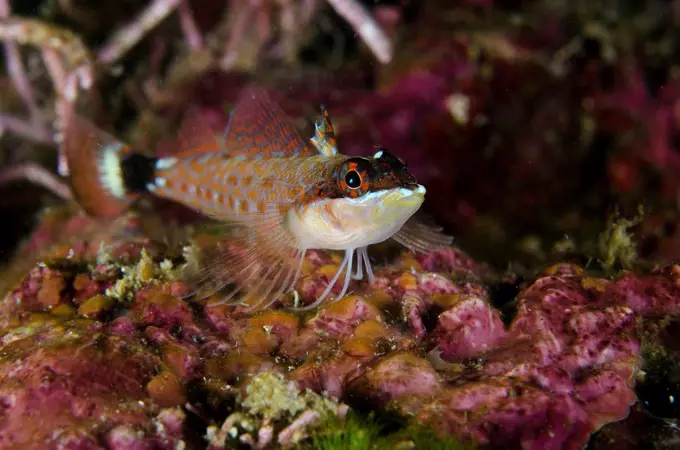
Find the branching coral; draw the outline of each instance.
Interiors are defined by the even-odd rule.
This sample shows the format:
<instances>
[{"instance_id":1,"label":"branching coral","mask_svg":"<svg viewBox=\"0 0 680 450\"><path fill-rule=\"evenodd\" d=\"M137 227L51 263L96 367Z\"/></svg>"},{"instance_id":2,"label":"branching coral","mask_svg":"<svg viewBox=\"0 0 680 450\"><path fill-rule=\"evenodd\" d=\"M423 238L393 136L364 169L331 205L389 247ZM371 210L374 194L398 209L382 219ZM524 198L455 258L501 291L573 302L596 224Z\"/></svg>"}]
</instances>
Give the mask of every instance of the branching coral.
<instances>
[{"instance_id":1,"label":"branching coral","mask_svg":"<svg viewBox=\"0 0 680 450\"><path fill-rule=\"evenodd\" d=\"M13 166L0 170L0 186L12 182L20 180L27 180L43 187L54 193L63 199L68 200L72 198L71 192L69 188L64 182L51 172L45 168L39 165L31 163L21 165Z\"/></svg>"}]
</instances>

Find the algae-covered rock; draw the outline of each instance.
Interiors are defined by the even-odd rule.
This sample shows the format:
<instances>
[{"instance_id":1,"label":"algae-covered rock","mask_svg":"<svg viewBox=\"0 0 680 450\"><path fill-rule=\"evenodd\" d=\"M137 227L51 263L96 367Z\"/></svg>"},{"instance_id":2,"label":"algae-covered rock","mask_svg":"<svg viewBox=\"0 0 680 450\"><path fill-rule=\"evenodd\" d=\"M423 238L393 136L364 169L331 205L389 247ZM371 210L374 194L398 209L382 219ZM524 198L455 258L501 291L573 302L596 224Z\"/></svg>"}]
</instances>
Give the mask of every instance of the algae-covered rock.
<instances>
[{"instance_id":1,"label":"algae-covered rock","mask_svg":"<svg viewBox=\"0 0 680 450\"><path fill-rule=\"evenodd\" d=\"M305 445L322 435L331 440L348 410L391 415L401 421L401 430L420 425L433 430L436 435L484 445L535 448L576 448L587 443L592 433L626 417L637 398L635 388L645 360L663 361L669 353L654 351L667 334L660 319L680 311L680 269L674 266L640 275L630 272L604 279L575 264L554 265L526 283L514 299L515 310L500 312L490 299L489 269L473 265L465 255L453 248L411 260L397 253L375 266L376 285L353 281L352 294L330 305L302 314L286 310L283 303L261 312L247 312L239 305L215 305L215 297L195 298L180 275L181 260L170 263L162 251L151 254L143 245L135 257L77 262L55 259L32 268L3 299L0 374L0 388L13 407L3 410L0 437L9 447L39 443L52 449L71 441L113 448L153 445L227 448L234 443L251 447ZM318 269L338 262L326 252L310 252L299 285L317 293L328 281L328 274ZM131 230L119 235L110 230L108 241L123 248ZM646 380L661 381L660 365L647 367ZM644 389L639 391L651 408L653 399ZM40 301L42 289L48 289L50 301ZM175 424L159 426L166 414ZM92 247L88 240L79 246Z\"/></svg>"}]
</instances>

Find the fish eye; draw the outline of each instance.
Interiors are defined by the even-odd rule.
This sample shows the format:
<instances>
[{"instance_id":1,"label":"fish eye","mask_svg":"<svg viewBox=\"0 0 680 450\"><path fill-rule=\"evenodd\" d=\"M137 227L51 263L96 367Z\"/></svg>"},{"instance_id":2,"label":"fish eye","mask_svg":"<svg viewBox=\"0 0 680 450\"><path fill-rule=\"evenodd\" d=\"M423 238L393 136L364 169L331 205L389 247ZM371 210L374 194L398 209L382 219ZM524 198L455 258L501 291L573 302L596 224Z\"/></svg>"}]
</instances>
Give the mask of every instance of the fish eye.
<instances>
[{"instance_id":1,"label":"fish eye","mask_svg":"<svg viewBox=\"0 0 680 450\"><path fill-rule=\"evenodd\" d=\"M375 172L370 161L364 158L358 157L354 157L345 161L339 168L337 175L337 181L338 187L343 194L352 198L357 198L369 192L371 183L374 176Z\"/></svg>"},{"instance_id":2,"label":"fish eye","mask_svg":"<svg viewBox=\"0 0 680 450\"><path fill-rule=\"evenodd\" d=\"M361 185L361 175L355 170L349 170L345 176L345 182L349 188L354 189L358 189Z\"/></svg>"}]
</instances>

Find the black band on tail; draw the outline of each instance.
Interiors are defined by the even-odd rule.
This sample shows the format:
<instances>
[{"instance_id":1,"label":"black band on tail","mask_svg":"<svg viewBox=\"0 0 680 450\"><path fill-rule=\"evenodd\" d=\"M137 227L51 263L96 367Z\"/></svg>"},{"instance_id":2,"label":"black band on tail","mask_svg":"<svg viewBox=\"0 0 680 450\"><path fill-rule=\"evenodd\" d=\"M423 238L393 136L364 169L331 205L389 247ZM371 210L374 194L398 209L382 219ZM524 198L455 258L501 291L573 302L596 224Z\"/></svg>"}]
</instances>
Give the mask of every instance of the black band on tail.
<instances>
[{"instance_id":1,"label":"black band on tail","mask_svg":"<svg viewBox=\"0 0 680 450\"><path fill-rule=\"evenodd\" d=\"M123 180L126 190L132 193L141 193L147 191L147 186L154 183L155 166L157 159L145 156L137 153L133 153L123 159L121 163L121 167L123 175Z\"/></svg>"}]
</instances>

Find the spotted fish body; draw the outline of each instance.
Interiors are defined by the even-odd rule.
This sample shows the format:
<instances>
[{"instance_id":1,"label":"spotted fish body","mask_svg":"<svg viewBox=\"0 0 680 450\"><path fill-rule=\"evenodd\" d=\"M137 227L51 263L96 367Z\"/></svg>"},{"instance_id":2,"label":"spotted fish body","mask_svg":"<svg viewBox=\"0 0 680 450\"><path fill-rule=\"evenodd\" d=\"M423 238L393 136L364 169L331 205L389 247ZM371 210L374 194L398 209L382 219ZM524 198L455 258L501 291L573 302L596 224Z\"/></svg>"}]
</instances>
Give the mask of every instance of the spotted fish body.
<instances>
[{"instance_id":1,"label":"spotted fish body","mask_svg":"<svg viewBox=\"0 0 680 450\"><path fill-rule=\"evenodd\" d=\"M317 183L321 174L329 174L339 159L321 156L305 157L288 157L273 159L248 159L244 157L230 157L220 154L207 154L192 158L158 160L167 167L157 171L155 178L149 188L154 194L171 199L180 199L186 205L220 220L231 222L238 222L244 219L249 221L252 214L264 214L271 205L278 205L283 212L287 207L305 202L309 189Z\"/></svg>"},{"instance_id":2,"label":"spotted fish body","mask_svg":"<svg viewBox=\"0 0 680 450\"><path fill-rule=\"evenodd\" d=\"M231 249L223 249L207 258L195 282L198 290L221 290L228 286L237 286L222 301L246 303L248 307L267 307L295 286L307 249L344 250L345 256L337 273L317 300L303 309L313 308L324 301L344 270L346 275L338 299L347 291L350 279L373 278L367 251L369 245L393 238L413 251L428 251L451 243L448 237L414 218L424 199L425 188L418 184L403 162L383 148L371 157L349 157L338 153L331 121L325 108L313 138L305 140L263 91L252 87L244 91L231 116L224 139L220 139L194 115L189 115L178 135L182 149L170 157L154 158L143 156L83 119L75 119L67 130L64 148L69 164L74 195L87 212L95 216L116 217L141 195L151 194L181 203L217 220L242 226L244 233ZM244 291L248 302L237 293ZM355 253L357 269L353 273Z\"/></svg>"}]
</instances>

